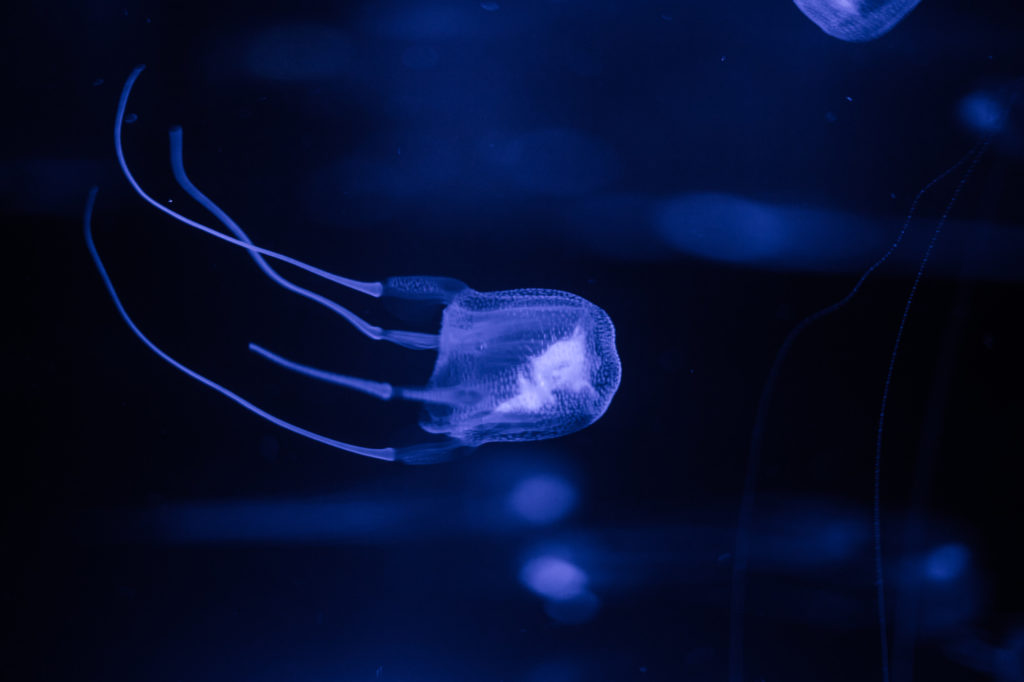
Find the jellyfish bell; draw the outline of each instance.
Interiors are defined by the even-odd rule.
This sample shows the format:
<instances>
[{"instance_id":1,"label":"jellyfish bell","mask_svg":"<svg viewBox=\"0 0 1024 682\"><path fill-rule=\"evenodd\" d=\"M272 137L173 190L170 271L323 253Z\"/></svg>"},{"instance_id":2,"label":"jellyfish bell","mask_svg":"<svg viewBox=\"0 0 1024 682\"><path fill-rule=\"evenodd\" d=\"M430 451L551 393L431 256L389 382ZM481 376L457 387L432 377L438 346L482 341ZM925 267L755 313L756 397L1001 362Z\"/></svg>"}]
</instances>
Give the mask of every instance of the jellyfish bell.
<instances>
[{"instance_id":1,"label":"jellyfish bell","mask_svg":"<svg viewBox=\"0 0 1024 682\"><path fill-rule=\"evenodd\" d=\"M381 282L363 282L338 276L279 253L254 245L242 228L188 179L183 161L181 128L170 131L172 169L180 187L218 219L234 237L187 218L150 197L135 180L125 160L121 138L126 103L133 85L144 67L139 65L129 76L121 93L115 120L115 151L124 176L142 199L180 222L247 250L263 273L281 287L337 313L368 338L388 341L412 350L437 350L437 362L425 387L399 387L383 382L359 378L304 365L251 343L250 350L285 369L385 400L402 399L421 402L426 409L421 428L444 438L407 447L367 448L324 436L274 416L239 395L175 360L145 336L123 307L93 241L91 219L97 189L91 191L83 219L87 246L110 297L125 323L148 348L178 370L227 397L253 413L287 430L339 449L374 458L412 463L429 463L448 459L459 448L473 448L485 443L542 440L569 434L590 425L605 413L620 383L621 366L615 346L615 329L604 310L572 293L545 289L520 289L482 293L455 279L444 277L393 277ZM282 262L369 296L403 299L425 305L444 305L439 333L381 329L331 299L291 282L270 265L268 259Z\"/></svg>"},{"instance_id":2,"label":"jellyfish bell","mask_svg":"<svg viewBox=\"0 0 1024 682\"><path fill-rule=\"evenodd\" d=\"M849 42L866 42L876 39L889 31L917 6L920 0L794 0L794 5L824 32L836 38Z\"/></svg>"},{"instance_id":3,"label":"jellyfish bell","mask_svg":"<svg viewBox=\"0 0 1024 682\"><path fill-rule=\"evenodd\" d=\"M469 444L502 441L541 440L560 436L588 426L605 412L619 383L621 370L614 344L614 328L607 314L595 305L570 293L555 290L527 289L493 292L478 292L467 288L448 304L443 313L437 363L429 383L429 391L463 394L467 399L426 404L429 418L421 424L426 431L445 434Z\"/></svg>"}]
</instances>

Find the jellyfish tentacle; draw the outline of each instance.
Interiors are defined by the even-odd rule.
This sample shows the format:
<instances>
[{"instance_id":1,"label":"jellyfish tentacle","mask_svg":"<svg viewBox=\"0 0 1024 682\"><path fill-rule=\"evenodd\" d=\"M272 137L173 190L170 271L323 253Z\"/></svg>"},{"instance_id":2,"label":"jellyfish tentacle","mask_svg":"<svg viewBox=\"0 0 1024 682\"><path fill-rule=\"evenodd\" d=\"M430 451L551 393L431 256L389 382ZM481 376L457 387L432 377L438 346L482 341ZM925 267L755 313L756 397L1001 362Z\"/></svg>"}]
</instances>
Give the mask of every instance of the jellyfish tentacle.
<instances>
[{"instance_id":1,"label":"jellyfish tentacle","mask_svg":"<svg viewBox=\"0 0 1024 682\"><path fill-rule=\"evenodd\" d=\"M777 351L760 394L748 447L746 469L737 521L731 581L729 680L738 680L742 678L744 643L744 616L746 596L746 579L749 563L751 530L764 435L767 423L767 413L782 367L792 347L805 330L818 321L844 308L859 292L869 277L885 263L902 244L922 198L935 186L968 163L968 176L988 142L981 142L973 146L954 163L933 178L915 194L900 228L887 250L865 270L846 294L839 300L806 316L791 329Z\"/></svg>"},{"instance_id":2,"label":"jellyfish tentacle","mask_svg":"<svg viewBox=\"0 0 1024 682\"><path fill-rule=\"evenodd\" d=\"M369 323L345 307L326 297L298 285L285 278L270 265L258 250L248 249L250 255L266 276L280 286L292 292L322 305L342 317L368 338L376 340L385 340L412 349L431 349L437 347L437 335L423 333L386 330ZM212 214L246 246L251 247L253 243L245 231L219 206L194 185L189 178L185 169L183 159L183 133L181 128L176 126L169 132L170 144L170 156L173 174L180 187L198 203Z\"/></svg>"},{"instance_id":3,"label":"jellyfish tentacle","mask_svg":"<svg viewBox=\"0 0 1024 682\"><path fill-rule=\"evenodd\" d=\"M178 213L157 201L145 192L133 176L125 160L121 138L126 107L128 98L135 81L144 69L145 65L139 65L132 72L126 81L119 99L114 128L114 140L116 157L123 174L135 192L148 203L166 214L183 223L217 238L246 249L252 253L259 254L288 264L335 283L374 297L380 297L384 286L379 282L364 282L343 277L277 252L254 245L227 235Z\"/></svg>"},{"instance_id":4,"label":"jellyfish tentacle","mask_svg":"<svg viewBox=\"0 0 1024 682\"><path fill-rule=\"evenodd\" d=\"M395 389L388 383L358 378L323 370L295 362L270 351L250 341L248 348L252 351L266 359L286 369L323 381L346 387L378 398L386 401L392 399L395 395Z\"/></svg>"},{"instance_id":5,"label":"jellyfish tentacle","mask_svg":"<svg viewBox=\"0 0 1024 682\"><path fill-rule=\"evenodd\" d=\"M456 450L467 447L466 443L454 438L447 438L440 441L429 441L414 445L396 448L395 453L395 460L409 465L426 465L448 461L454 458Z\"/></svg>"},{"instance_id":6,"label":"jellyfish tentacle","mask_svg":"<svg viewBox=\"0 0 1024 682\"><path fill-rule=\"evenodd\" d=\"M439 335L427 333L399 330L391 330L375 328L380 337L377 338L414 350L426 350L437 349L439 346Z\"/></svg>"},{"instance_id":7,"label":"jellyfish tentacle","mask_svg":"<svg viewBox=\"0 0 1024 682\"><path fill-rule=\"evenodd\" d=\"M85 208L83 222L84 235L87 247L107 291L121 317L135 335L140 340L154 353L176 369L216 391L265 420L289 431L337 449L377 459L393 461L397 458L395 448L368 448L336 440L293 424L271 414L237 394L179 362L153 343L139 328L131 318L122 303L117 293L94 244L91 222L94 205L98 191L95 187L90 190Z\"/></svg>"},{"instance_id":8,"label":"jellyfish tentacle","mask_svg":"<svg viewBox=\"0 0 1024 682\"><path fill-rule=\"evenodd\" d=\"M268 360L291 371L316 379L355 390L384 400L401 399L426 403L459 406L463 406L474 400L473 392L440 389L424 388L396 387L388 383L359 378L328 371L299 363L281 356L254 343L249 343L249 349Z\"/></svg>"},{"instance_id":9,"label":"jellyfish tentacle","mask_svg":"<svg viewBox=\"0 0 1024 682\"><path fill-rule=\"evenodd\" d=\"M931 255L953 207L988 147L990 140L986 140L975 153L946 204L942 214L936 224L926 249L921 258L910 289L907 295L890 355L883 390L877 423L874 456L872 519L876 601L879 623L879 633L884 682L888 682L890 665L885 585L882 551L881 475L884 430L888 403L897 359L912 305Z\"/></svg>"},{"instance_id":10,"label":"jellyfish tentacle","mask_svg":"<svg viewBox=\"0 0 1024 682\"><path fill-rule=\"evenodd\" d=\"M384 297L398 298L437 303L446 305L469 288L465 283L453 278L432 276L400 276L387 278L384 282L384 289L382 293Z\"/></svg>"}]
</instances>

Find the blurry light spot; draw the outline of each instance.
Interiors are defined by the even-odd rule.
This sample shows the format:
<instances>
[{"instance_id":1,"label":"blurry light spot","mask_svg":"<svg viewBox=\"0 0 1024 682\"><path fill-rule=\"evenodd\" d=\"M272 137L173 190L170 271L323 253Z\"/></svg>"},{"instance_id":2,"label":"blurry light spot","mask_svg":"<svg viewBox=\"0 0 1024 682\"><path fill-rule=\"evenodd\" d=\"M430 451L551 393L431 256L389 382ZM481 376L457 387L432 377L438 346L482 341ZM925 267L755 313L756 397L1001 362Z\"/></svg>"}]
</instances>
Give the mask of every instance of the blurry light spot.
<instances>
[{"instance_id":1,"label":"blurry light spot","mask_svg":"<svg viewBox=\"0 0 1024 682\"><path fill-rule=\"evenodd\" d=\"M832 123L836 122L838 118L834 112L829 111L825 113L825 118L827 122Z\"/></svg>"},{"instance_id":2,"label":"blurry light spot","mask_svg":"<svg viewBox=\"0 0 1024 682\"><path fill-rule=\"evenodd\" d=\"M134 113L127 113L124 118L124 123L128 124L132 124L138 120L138 115Z\"/></svg>"},{"instance_id":3,"label":"blurry light spot","mask_svg":"<svg viewBox=\"0 0 1024 682\"><path fill-rule=\"evenodd\" d=\"M969 557L969 551L963 544L952 543L938 547L928 554L924 562L924 572L929 579L939 582L948 582L960 576L966 567Z\"/></svg>"},{"instance_id":4,"label":"blurry light spot","mask_svg":"<svg viewBox=\"0 0 1024 682\"><path fill-rule=\"evenodd\" d=\"M568 481L556 475L542 474L527 478L519 482L509 495L509 504L514 512L523 519L530 522L540 524L552 523L561 519L573 509L577 499L577 492Z\"/></svg>"},{"instance_id":5,"label":"blurry light spot","mask_svg":"<svg viewBox=\"0 0 1024 682\"><path fill-rule=\"evenodd\" d=\"M483 9L487 11L492 11L490 12L496 11L500 8L499 3L495 2L482 2L480 6Z\"/></svg>"},{"instance_id":6,"label":"blurry light spot","mask_svg":"<svg viewBox=\"0 0 1024 682\"><path fill-rule=\"evenodd\" d=\"M1005 124L1006 116L1006 110L1003 104L985 92L975 92L962 99L959 106L959 114L964 123L974 132L978 134L987 135L1000 132Z\"/></svg>"},{"instance_id":7,"label":"blurry light spot","mask_svg":"<svg viewBox=\"0 0 1024 682\"><path fill-rule=\"evenodd\" d=\"M102 78L98 78L94 80L92 84L94 87L102 85L104 83L104 79Z\"/></svg>"},{"instance_id":8,"label":"blurry light spot","mask_svg":"<svg viewBox=\"0 0 1024 682\"><path fill-rule=\"evenodd\" d=\"M582 570L567 560L552 556L546 555L531 559L524 564L520 572L520 579L523 584L538 595L557 601L572 600L584 594L587 582L587 576Z\"/></svg>"},{"instance_id":9,"label":"blurry light spot","mask_svg":"<svg viewBox=\"0 0 1024 682\"><path fill-rule=\"evenodd\" d=\"M660 231L671 245L685 252L727 262L752 262L770 258L785 250L790 239L787 235L787 227L773 207L730 195L709 193L685 195L664 203L656 220Z\"/></svg>"},{"instance_id":10,"label":"blurry light spot","mask_svg":"<svg viewBox=\"0 0 1024 682\"><path fill-rule=\"evenodd\" d=\"M861 526L854 521L845 521L836 519L826 523L821 529L821 534L819 542L816 548L822 560L832 562L846 559L860 547L864 540Z\"/></svg>"}]
</instances>

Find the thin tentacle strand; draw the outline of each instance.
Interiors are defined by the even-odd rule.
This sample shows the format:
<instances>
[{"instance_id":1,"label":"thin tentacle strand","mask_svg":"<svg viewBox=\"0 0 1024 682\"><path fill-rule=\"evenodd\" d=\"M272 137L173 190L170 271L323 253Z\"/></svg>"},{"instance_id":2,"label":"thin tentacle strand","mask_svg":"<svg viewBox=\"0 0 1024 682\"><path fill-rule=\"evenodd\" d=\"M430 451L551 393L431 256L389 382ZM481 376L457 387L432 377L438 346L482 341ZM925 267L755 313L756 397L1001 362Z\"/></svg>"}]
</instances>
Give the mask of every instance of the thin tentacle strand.
<instances>
[{"instance_id":1,"label":"thin tentacle strand","mask_svg":"<svg viewBox=\"0 0 1024 682\"><path fill-rule=\"evenodd\" d=\"M145 201L159 210L181 222L217 238L241 247L258 254L281 261L320 277L359 292L375 297L380 297L384 286L379 282L363 282L339 276L280 253L254 245L220 232L180 214L157 201L145 192L133 176L125 159L122 142L122 133L127 102L133 86L140 74L145 69L145 65L139 65L131 72L121 92L116 113L114 129L114 141L116 157L123 174L136 193Z\"/></svg>"},{"instance_id":2,"label":"thin tentacle strand","mask_svg":"<svg viewBox=\"0 0 1024 682\"><path fill-rule=\"evenodd\" d=\"M95 246L92 234L92 215L98 189L94 187L90 191L86 204L83 219L84 236L88 250L103 283L120 316L137 338L155 354L179 371L223 395L247 410L275 425L302 436L331 447L367 457L389 461L396 460L396 452L394 448L368 448L336 440L288 422L268 412L235 393L176 360L151 341L132 320L120 299Z\"/></svg>"},{"instance_id":3,"label":"thin tentacle strand","mask_svg":"<svg viewBox=\"0 0 1024 682\"><path fill-rule=\"evenodd\" d=\"M254 343L249 343L249 349L268 360L286 369L318 380L352 389L384 400L400 399L442 405L461 406L480 398L464 390L446 390L426 388L396 387L388 383L358 378L340 374L302 364L285 358Z\"/></svg>"},{"instance_id":4,"label":"thin tentacle strand","mask_svg":"<svg viewBox=\"0 0 1024 682\"><path fill-rule=\"evenodd\" d=\"M181 127L173 127L170 132L170 156L174 177L183 190L213 215L245 245L250 255L264 274L278 285L298 295L320 304L342 317L368 338L388 341L404 347L417 350L436 349L438 344L438 336L434 334L400 330L387 330L371 324L338 303L292 282L281 275L268 263L260 251L251 249L253 242L239 225L222 209L193 184L186 173L183 160L183 133Z\"/></svg>"},{"instance_id":5,"label":"thin tentacle strand","mask_svg":"<svg viewBox=\"0 0 1024 682\"><path fill-rule=\"evenodd\" d=\"M863 272L850 290L839 300L805 317L791 329L777 351L759 398L751 435L737 524L737 531L734 548L730 618L730 641L729 680L739 682L743 677L743 659L744 633L743 620L746 597L746 578L749 567L750 543L750 532L755 504L756 490L768 410L782 366L795 342L808 327L843 308L855 298L868 278L890 258L902 243L922 198L936 185L966 164L970 173L987 144L983 142L973 147L958 160L935 177L919 190L913 199L899 231L885 252Z\"/></svg>"}]
</instances>

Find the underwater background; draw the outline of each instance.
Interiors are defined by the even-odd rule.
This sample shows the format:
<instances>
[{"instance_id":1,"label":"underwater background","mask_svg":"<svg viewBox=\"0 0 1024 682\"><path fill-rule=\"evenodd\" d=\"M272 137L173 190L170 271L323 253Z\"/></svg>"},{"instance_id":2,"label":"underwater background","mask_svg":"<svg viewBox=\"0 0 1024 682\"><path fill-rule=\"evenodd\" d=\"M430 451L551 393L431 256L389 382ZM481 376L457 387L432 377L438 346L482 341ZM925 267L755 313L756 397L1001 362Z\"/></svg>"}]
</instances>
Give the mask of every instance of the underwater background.
<instances>
[{"instance_id":1,"label":"underwater background","mask_svg":"<svg viewBox=\"0 0 1024 682\"><path fill-rule=\"evenodd\" d=\"M296 3L81 2L7 9L6 135L0 190L15 286L8 289L14 417L5 462L6 665L15 679L328 681L845 680L1024 680L1023 464L1024 444L1024 8L1019 3L924 0L886 33L857 43L829 35L789 0L720 2L395 0ZM146 334L175 357L281 417L341 440L381 447L422 441L417 404L382 402L286 372L246 350L252 341L321 368L409 386L428 379L435 355L367 340L343 321L271 284L243 252L171 220L137 198L119 171L113 152L114 111L126 76L146 63L128 106L123 142L129 166L151 195L202 221L210 218L173 183L166 130L181 125L190 179L240 223L256 243L359 281L420 274L458 278L480 292L539 287L574 292L606 311L614 324L623 380L604 417L584 430L550 441L486 445L451 462L415 468L346 454L276 428L162 363L125 328L88 256L80 223L88 189L99 186L93 223L96 245L126 307ZM437 330L439 314L363 297L298 273L295 278L381 326ZM901 320L905 321L888 394L878 481L887 655L880 648L873 518L876 445L883 388ZM842 309L805 327L782 360L765 409L757 408L780 345L805 317L842 299L893 242L913 209L903 240ZM736 547L742 501L749 502L743 608L735 608ZM752 429L761 414L756 475L750 475Z\"/></svg>"}]
</instances>

